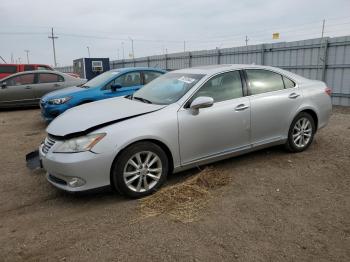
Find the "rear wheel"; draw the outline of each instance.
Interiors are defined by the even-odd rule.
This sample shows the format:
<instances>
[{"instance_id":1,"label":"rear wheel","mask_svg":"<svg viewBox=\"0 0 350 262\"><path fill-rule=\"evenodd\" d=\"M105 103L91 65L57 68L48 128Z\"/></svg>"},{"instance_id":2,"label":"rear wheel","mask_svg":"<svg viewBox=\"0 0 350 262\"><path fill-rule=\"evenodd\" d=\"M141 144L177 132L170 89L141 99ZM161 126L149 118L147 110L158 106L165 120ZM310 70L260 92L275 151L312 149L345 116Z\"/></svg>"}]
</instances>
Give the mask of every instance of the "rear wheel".
<instances>
[{"instance_id":1,"label":"rear wheel","mask_svg":"<svg viewBox=\"0 0 350 262\"><path fill-rule=\"evenodd\" d=\"M310 145L312 143L315 132L315 124L314 120L311 115L305 112L301 112L296 116L291 125L289 130L287 143L286 144L286 148L291 152L301 152L307 149Z\"/></svg>"},{"instance_id":2,"label":"rear wheel","mask_svg":"<svg viewBox=\"0 0 350 262\"><path fill-rule=\"evenodd\" d=\"M122 151L113 165L112 174L112 182L114 186L120 193L133 198L139 198L150 194L156 191L165 182L168 171L168 160L164 151L156 144L149 142L140 142L134 144Z\"/></svg>"}]
</instances>

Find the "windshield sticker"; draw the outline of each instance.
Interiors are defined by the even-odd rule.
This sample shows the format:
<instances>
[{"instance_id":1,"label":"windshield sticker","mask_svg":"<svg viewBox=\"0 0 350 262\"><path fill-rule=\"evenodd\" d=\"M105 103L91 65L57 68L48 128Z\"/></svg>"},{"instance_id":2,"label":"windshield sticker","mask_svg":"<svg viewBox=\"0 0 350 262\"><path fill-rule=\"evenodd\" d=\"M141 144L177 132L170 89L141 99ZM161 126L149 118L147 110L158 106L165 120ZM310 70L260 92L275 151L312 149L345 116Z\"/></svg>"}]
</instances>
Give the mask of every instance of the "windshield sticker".
<instances>
[{"instance_id":1,"label":"windshield sticker","mask_svg":"<svg viewBox=\"0 0 350 262\"><path fill-rule=\"evenodd\" d=\"M188 84L194 83L193 82L197 79L189 78L191 77L182 76L182 77L177 80L187 83Z\"/></svg>"}]
</instances>

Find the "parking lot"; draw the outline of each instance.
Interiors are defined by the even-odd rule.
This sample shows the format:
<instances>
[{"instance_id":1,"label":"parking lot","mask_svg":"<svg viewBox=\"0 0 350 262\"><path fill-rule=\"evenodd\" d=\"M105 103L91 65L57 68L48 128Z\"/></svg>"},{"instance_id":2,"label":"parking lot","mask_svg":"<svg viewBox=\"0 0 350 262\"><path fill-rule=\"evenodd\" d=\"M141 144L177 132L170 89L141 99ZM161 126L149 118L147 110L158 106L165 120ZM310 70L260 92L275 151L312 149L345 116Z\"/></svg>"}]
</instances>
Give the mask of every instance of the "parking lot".
<instances>
[{"instance_id":1,"label":"parking lot","mask_svg":"<svg viewBox=\"0 0 350 262\"><path fill-rule=\"evenodd\" d=\"M73 195L59 191L46 182L43 171L29 171L25 165L25 154L36 149L45 136L45 124L41 121L39 109L0 111L1 152L0 182L0 261L84 261L88 260L144 261L350 261L350 255L350 108L335 107L329 125L317 134L314 142L307 151L297 154L288 154L279 146L216 163L213 168L216 172L225 174L230 178L228 184L210 189L210 197L191 223L178 220L165 213L147 218L141 218L140 200L130 200L108 190L93 193ZM189 179L196 169L169 177L169 184L175 185Z\"/></svg>"}]
</instances>

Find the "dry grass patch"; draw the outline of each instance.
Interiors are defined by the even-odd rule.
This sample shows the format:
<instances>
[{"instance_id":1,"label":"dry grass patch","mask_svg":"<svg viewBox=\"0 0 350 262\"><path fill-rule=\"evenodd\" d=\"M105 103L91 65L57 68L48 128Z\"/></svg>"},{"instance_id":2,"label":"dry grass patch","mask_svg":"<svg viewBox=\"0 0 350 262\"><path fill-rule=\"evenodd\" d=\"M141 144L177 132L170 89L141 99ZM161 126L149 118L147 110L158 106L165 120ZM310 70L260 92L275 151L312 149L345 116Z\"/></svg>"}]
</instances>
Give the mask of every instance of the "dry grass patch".
<instances>
[{"instance_id":1,"label":"dry grass patch","mask_svg":"<svg viewBox=\"0 0 350 262\"><path fill-rule=\"evenodd\" d=\"M162 215L162 214L167 215L176 220L185 223L191 222L195 220L199 210L203 209L206 205L211 196L211 190L228 184L230 180L228 173L221 170L208 167L203 170L199 173L183 182L163 188L154 194L145 198L140 200L141 217L144 218Z\"/></svg>"}]
</instances>

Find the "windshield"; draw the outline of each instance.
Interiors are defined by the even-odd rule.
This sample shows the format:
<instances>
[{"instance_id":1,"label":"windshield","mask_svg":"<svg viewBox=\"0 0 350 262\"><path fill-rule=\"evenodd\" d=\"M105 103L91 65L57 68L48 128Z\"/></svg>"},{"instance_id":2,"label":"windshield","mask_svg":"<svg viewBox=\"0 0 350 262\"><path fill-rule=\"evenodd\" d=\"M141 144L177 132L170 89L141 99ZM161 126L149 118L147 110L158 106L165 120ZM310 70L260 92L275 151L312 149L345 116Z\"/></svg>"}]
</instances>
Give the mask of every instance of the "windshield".
<instances>
[{"instance_id":1,"label":"windshield","mask_svg":"<svg viewBox=\"0 0 350 262\"><path fill-rule=\"evenodd\" d=\"M159 104L163 104L167 105L173 103L177 101L193 87L204 75L202 74L171 73L166 74L161 76L152 81L136 92L134 94L131 98L150 103Z\"/></svg>"},{"instance_id":2,"label":"windshield","mask_svg":"<svg viewBox=\"0 0 350 262\"><path fill-rule=\"evenodd\" d=\"M92 88L98 86L107 81L110 80L120 73L121 72L115 71L107 71L97 76L89 81L83 85L81 86L84 88Z\"/></svg>"}]
</instances>

